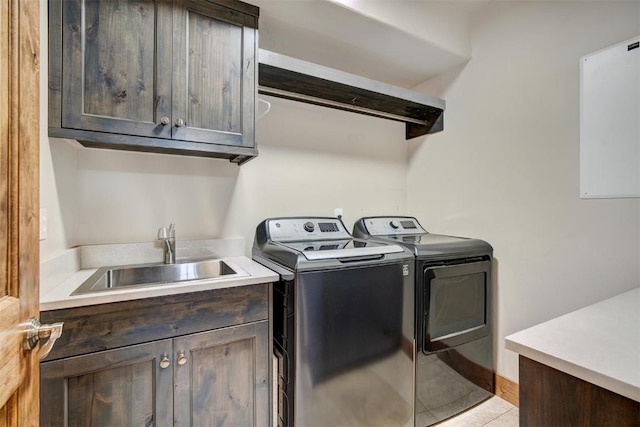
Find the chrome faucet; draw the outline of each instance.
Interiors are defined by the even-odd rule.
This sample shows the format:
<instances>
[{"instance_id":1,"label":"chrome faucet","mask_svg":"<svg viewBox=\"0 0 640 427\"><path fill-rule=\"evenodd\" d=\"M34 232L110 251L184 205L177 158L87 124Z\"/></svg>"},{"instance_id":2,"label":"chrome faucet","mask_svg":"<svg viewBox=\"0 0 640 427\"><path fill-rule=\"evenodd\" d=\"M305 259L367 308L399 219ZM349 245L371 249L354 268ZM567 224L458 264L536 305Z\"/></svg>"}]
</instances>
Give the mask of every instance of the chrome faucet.
<instances>
[{"instance_id":1,"label":"chrome faucet","mask_svg":"<svg viewBox=\"0 0 640 427\"><path fill-rule=\"evenodd\" d=\"M167 230L167 227L163 227L158 230L158 240L163 241L164 261L165 264L175 264L176 260L175 247L175 223L171 223Z\"/></svg>"}]
</instances>

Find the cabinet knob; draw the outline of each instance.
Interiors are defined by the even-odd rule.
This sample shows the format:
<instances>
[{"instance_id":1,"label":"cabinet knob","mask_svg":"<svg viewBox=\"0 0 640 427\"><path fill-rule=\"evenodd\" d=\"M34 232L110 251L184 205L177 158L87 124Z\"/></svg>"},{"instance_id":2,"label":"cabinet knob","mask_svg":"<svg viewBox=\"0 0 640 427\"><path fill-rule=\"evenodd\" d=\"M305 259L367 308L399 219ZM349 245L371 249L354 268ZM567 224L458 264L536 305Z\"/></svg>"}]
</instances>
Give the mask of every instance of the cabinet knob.
<instances>
[{"instance_id":1,"label":"cabinet knob","mask_svg":"<svg viewBox=\"0 0 640 427\"><path fill-rule=\"evenodd\" d=\"M161 124L163 125L167 125L171 122L170 121L169 117L165 116L163 116L160 120Z\"/></svg>"},{"instance_id":2,"label":"cabinet knob","mask_svg":"<svg viewBox=\"0 0 640 427\"><path fill-rule=\"evenodd\" d=\"M171 363L170 360L166 354L162 356L162 357L159 364L162 369L165 369L169 367Z\"/></svg>"},{"instance_id":3,"label":"cabinet knob","mask_svg":"<svg viewBox=\"0 0 640 427\"><path fill-rule=\"evenodd\" d=\"M179 118L175 120L175 126L177 127L181 127L185 125L184 120L180 118Z\"/></svg>"},{"instance_id":4,"label":"cabinet knob","mask_svg":"<svg viewBox=\"0 0 640 427\"><path fill-rule=\"evenodd\" d=\"M177 363L182 366L183 365L187 362L187 358L184 353L182 351L178 353Z\"/></svg>"}]
</instances>

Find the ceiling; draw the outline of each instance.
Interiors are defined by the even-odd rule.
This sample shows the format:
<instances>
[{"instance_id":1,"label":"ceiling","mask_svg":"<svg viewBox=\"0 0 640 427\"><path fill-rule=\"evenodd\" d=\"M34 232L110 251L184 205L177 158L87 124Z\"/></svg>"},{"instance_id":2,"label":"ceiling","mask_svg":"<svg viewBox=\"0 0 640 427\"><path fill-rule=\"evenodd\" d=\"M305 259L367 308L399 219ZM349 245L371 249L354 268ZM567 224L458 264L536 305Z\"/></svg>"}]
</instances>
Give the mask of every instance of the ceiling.
<instances>
[{"instance_id":1,"label":"ceiling","mask_svg":"<svg viewBox=\"0 0 640 427\"><path fill-rule=\"evenodd\" d=\"M247 0L260 8L260 48L402 87L411 88L456 65L466 62L470 57L470 22L473 15L486 4L488 0Z\"/></svg>"}]
</instances>

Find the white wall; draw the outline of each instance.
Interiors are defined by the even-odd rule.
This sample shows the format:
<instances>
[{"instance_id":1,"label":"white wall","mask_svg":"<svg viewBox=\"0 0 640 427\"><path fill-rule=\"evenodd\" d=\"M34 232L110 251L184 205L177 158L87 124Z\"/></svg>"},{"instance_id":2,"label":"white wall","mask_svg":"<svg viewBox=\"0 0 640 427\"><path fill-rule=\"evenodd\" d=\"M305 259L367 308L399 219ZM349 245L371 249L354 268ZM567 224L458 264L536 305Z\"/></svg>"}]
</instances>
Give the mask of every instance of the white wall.
<instances>
[{"instance_id":1,"label":"white wall","mask_svg":"<svg viewBox=\"0 0 640 427\"><path fill-rule=\"evenodd\" d=\"M46 214L47 230L47 238L40 241L40 252L41 260L56 254L62 250L76 246L75 227L77 221L78 199L77 188L78 184L77 163L77 150L75 141L58 139L52 139L51 145L46 135L46 127L42 126L45 134L41 136L40 153L40 199L41 215ZM45 122L41 117L41 122L46 123L46 111L44 115ZM46 110L46 102L42 102L45 106Z\"/></svg>"},{"instance_id":2,"label":"white wall","mask_svg":"<svg viewBox=\"0 0 640 427\"><path fill-rule=\"evenodd\" d=\"M408 172L408 211L420 218L429 231L482 238L493 244L497 264L496 345L497 372L517 382L517 355L504 349L504 337L514 332L640 285L640 199L584 200L579 199L579 60L581 56L634 36L640 32L640 2L592 1L519 1L494 3L477 18L472 36L472 59L466 64L427 82L417 89L446 99L445 132L412 141Z\"/></svg>"},{"instance_id":3,"label":"white wall","mask_svg":"<svg viewBox=\"0 0 640 427\"><path fill-rule=\"evenodd\" d=\"M359 12L366 16L377 20L385 25L392 25L417 37L430 44L436 45L454 54L464 58L470 57L469 15L475 8L483 6L484 0L477 0L460 4L452 4L446 1L403 1L400 7L398 1L362 0L327 0Z\"/></svg>"},{"instance_id":4,"label":"white wall","mask_svg":"<svg viewBox=\"0 0 640 427\"><path fill-rule=\"evenodd\" d=\"M40 178L39 183L41 215L45 213L47 226L47 238L40 241L40 255L41 261L77 244L74 233L77 216L78 199L77 190L78 179L77 172L77 142L68 140L55 140L50 144L48 136L48 98L47 94L48 80L48 40L47 27L48 17L47 0L40 0L40 133Z\"/></svg>"},{"instance_id":5,"label":"white wall","mask_svg":"<svg viewBox=\"0 0 640 427\"><path fill-rule=\"evenodd\" d=\"M272 103L271 112L258 123L259 157L242 166L224 226L228 233L244 233L252 239L257 223L268 216L307 215L323 215L332 216L336 207L343 208L345 224L349 230L359 217L387 212L397 213L406 212L406 167L408 146L404 138L405 127L401 123L274 98L264 97Z\"/></svg>"},{"instance_id":6,"label":"white wall","mask_svg":"<svg viewBox=\"0 0 640 427\"><path fill-rule=\"evenodd\" d=\"M406 212L406 166L408 146L404 140L404 126L399 123L268 97L272 105L271 111L258 123L258 144L260 153L257 158L240 167L225 160L83 148L66 140L52 139L43 141L41 199L49 214L49 237L41 243L41 257L46 258L74 245L151 241L156 238L158 228L175 221L177 239L188 239L245 236L249 255L257 223L270 216L313 215L333 216L334 208L343 208L345 223L349 229L358 216L383 212L402 213Z\"/></svg>"}]
</instances>

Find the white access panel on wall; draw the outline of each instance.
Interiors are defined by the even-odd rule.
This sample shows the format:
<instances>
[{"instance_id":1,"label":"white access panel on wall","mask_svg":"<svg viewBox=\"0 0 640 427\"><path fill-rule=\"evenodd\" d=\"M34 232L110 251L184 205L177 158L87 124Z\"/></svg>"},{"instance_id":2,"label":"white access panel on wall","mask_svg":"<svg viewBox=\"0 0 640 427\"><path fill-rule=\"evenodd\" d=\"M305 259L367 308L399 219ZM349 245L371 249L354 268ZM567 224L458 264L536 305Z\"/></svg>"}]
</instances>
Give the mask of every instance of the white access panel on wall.
<instances>
[{"instance_id":1,"label":"white access panel on wall","mask_svg":"<svg viewBox=\"0 0 640 427\"><path fill-rule=\"evenodd\" d=\"M580 194L582 198L640 197L640 36L639 36L581 58L581 100L580 123Z\"/></svg>"}]
</instances>

